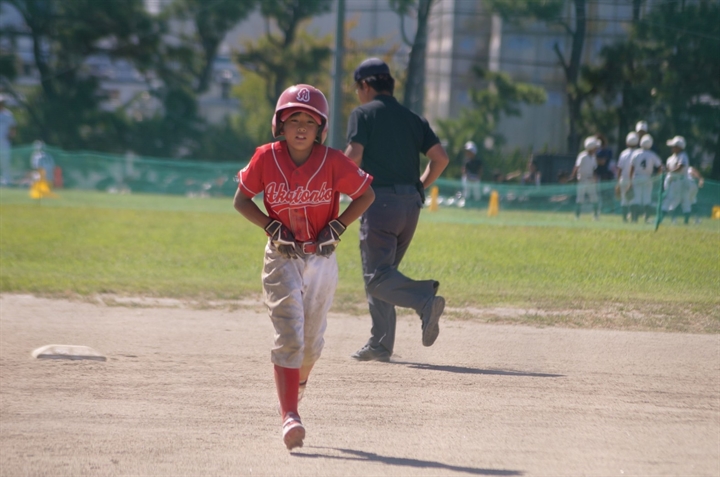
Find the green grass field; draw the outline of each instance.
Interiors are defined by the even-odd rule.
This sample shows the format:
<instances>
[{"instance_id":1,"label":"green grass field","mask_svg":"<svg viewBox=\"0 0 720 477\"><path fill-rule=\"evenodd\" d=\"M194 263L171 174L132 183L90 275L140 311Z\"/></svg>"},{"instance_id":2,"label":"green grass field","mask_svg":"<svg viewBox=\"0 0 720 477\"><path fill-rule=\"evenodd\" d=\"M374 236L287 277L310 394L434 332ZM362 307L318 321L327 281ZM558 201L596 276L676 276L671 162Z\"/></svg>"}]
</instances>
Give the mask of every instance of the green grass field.
<instances>
[{"instance_id":1,"label":"green grass field","mask_svg":"<svg viewBox=\"0 0 720 477\"><path fill-rule=\"evenodd\" d=\"M652 225L623 223L618 216L604 216L596 223L587 215L577 222L568 214L502 211L498 217L488 217L484 210L442 209L434 213L425 209L415 239L400 269L412 278L440 280L442 292L456 317L474 316L461 310L507 307L553 312L549 315L532 312L511 321L580 326L620 326L625 328L720 332L720 221L707 220L688 226L666 223L655 233ZM196 199L175 196L115 195L95 192L61 191L59 199L31 200L25 190L0 189L0 292L29 293L50 296L90 296L100 293L136 296L172 297L203 300L257 297L261 292L260 276L265 234L234 211L230 198ZM364 302L356 223L346 232L338 252L340 277L335 309L360 308ZM623 319L607 318L609 308ZM636 313L646 317L634 324Z\"/></svg>"}]
</instances>

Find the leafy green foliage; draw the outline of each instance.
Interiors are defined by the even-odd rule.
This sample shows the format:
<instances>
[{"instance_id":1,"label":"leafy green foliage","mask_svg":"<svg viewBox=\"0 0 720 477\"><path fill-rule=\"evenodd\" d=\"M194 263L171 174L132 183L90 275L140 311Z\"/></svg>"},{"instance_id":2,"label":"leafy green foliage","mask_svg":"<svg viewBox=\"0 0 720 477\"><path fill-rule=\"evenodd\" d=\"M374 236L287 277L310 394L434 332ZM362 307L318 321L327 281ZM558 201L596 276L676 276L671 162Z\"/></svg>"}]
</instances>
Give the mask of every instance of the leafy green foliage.
<instances>
[{"instance_id":1,"label":"leafy green foliage","mask_svg":"<svg viewBox=\"0 0 720 477\"><path fill-rule=\"evenodd\" d=\"M513 81L508 74L500 72L491 72L477 66L474 70L476 76L485 82L486 87L469 91L473 107L462 109L456 119L438 120L438 131L445 144L451 163L443 176L448 178L459 177L463 159L462 149L466 141L471 140L481 147L487 137L492 137L495 145L494 151L483 151L484 170L485 174L496 169L502 173L506 173L517 168L524 169L525 159L516 160L523 155L517 151L512 154L514 161L502 160L506 158L498 151L506 139L496 131L497 125L502 116L519 116L521 104L541 104L546 101L546 95L543 89L529 84Z\"/></svg>"},{"instance_id":2,"label":"leafy green foliage","mask_svg":"<svg viewBox=\"0 0 720 477\"><path fill-rule=\"evenodd\" d=\"M267 0L261 3L261 13L267 18L273 20L279 32L269 31L257 41L244 44L244 51L237 54L237 60L246 73L253 73L263 78L267 85L264 96L273 108L282 91L293 84L309 83L322 71L328 71L331 50L329 46L331 40L329 36L323 39L302 32L301 25L313 16L328 12L332 5L332 0Z\"/></svg>"}]
</instances>

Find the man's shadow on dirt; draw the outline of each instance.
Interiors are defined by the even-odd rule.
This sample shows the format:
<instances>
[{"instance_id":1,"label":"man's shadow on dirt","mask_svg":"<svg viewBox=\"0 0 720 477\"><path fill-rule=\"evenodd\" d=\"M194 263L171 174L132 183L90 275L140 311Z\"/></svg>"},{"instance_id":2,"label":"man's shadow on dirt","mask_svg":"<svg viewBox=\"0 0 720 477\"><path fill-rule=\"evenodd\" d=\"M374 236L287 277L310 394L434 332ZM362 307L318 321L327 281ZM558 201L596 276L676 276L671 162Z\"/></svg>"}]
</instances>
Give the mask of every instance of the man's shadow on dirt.
<instances>
[{"instance_id":1,"label":"man's shadow on dirt","mask_svg":"<svg viewBox=\"0 0 720 477\"><path fill-rule=\"evenodd\" d=\"M341 453L341 455L336 455L316 453L292 453L293 457L312 458L320 458L367 462L375 462L390 465L406 467L419 468L438 469L459 472L463 472L476 475L499 476L521 476L524 472L512 470L492 469L456 466L433 461L379 455L375 453L349 449L326 447L309 447L309 449L324 449Z\"/></svg>"},{"instance_id":2,"label":"man's shadow on dirt","mask_svg":"<svg viewBox=\"0 0 720 477\"><path fill-rule=\"evenodd\" d=\"M541 377L550 378L565 377L561 374L538 373L532 372L493 369L485 369L448 365L435 365L424 363L420 363L397 361L389 361L390 364L404 365L410 368L424 370L447 372L462 374L498 375L505 376L530 377Z\"/></svg>"}]
</instances>

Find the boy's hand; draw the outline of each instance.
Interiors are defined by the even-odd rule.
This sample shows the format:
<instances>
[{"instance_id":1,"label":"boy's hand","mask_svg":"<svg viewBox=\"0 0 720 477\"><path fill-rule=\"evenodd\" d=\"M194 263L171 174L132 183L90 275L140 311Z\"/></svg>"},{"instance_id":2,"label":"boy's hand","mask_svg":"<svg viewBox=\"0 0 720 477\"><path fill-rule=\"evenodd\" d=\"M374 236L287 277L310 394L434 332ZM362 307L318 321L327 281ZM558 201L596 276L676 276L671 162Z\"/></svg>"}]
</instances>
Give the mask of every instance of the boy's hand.
<instances>
[{"instance_id":1,"label":"boy's hand","mask_svg":"<svg viewBox=\"0 0 720 477\"><path fill-rule=\"evenodd\" d=\"M298 251L294 237L291 231L278 220L274 220L265 227L265 231L271 238L273 244L281 255L288 259L293 259L298 258Z\"/></svg>"},{"instance_id":2,"label":"boy's hand","mask_svg":"<svg viewBox=\"0 0 720 477\"><path fill-rule=\"evenodd\" d=\"M319 233L317 237L317 245L316 254L325 257L329 257L335 250L340 240L340 235L346 230L346 226L342 224L339 220L335 219L329 222Z\"/></svg>"}]
</instances>

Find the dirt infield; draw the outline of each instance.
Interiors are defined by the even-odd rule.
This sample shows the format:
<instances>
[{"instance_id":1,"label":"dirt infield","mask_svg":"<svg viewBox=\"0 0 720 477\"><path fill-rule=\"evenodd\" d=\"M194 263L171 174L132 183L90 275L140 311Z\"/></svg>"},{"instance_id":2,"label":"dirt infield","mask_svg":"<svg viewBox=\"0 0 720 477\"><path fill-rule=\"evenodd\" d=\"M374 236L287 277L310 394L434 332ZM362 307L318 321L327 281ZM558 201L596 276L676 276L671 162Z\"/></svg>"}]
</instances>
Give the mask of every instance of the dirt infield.
<instances>
[{"instance_id":1,"label":"dirt infield","mask_svg":"<svg viewBox=\"0 0 720 477\"><path fill-rule=\"evenodd\" d=\"M196 309L170 301L152 306L111 306L75 301L41 299L25 295L4 295L0 297L0 476L428 476L433 475L546 476L720 476L720 335L709 335L586 330L479 324L469 321L441 321L441 336L432 348L422 348L418 320L400 317L396 353L391 363L356 363L348 356L365 342L369 329L368 317L331 314L324 354L311 378L301 411L308 432L304 448L289 454L282 444L269 356L272 328L261 304L250 302L231 307ZM33 349L50 344L88 345L107 356L107 362L32 359Z\"/></svg>"}]
</instances>

